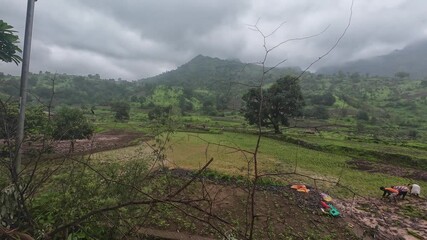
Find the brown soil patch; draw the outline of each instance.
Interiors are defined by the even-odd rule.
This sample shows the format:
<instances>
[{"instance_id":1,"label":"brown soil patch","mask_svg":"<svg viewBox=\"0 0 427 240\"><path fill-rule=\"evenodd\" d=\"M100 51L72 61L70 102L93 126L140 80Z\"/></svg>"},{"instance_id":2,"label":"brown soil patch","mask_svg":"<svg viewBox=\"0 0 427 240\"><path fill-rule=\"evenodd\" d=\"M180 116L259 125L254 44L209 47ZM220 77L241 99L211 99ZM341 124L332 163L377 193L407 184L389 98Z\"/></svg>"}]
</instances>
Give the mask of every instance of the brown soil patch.
<instances>
[{"instance_id":1,"label":"brown soil patch","mask_svg":"<svg viewBox=\"0 0 427 240\"><path fill-rule=\"evenodd\" d=\"M426 199L408 195L405 200L401 200L396 203L389 202L388 199L379 199L358 197L354 199L334 199L333 203L341 213L340 217L332 217L320 211L320 201L319 192L313 189L308 193L297 192L288 186L260 186L256 193L256 204L257 220L255 225L256 233L254 239L381 239L385 240L416 239L427 239L427 203ZM239 184L233 181L207 179L203 177L204 187L207 194L212 197L213 204L209 207L212 214L232 223L232 227L244 232L247 211L245 203L248 196L247 189L244 184ZM182 228L182 224L166 218L165 220L170 223L169 227L159 227L154 225L150 226L166 232L153 235L159 237L168 232L169 237L164 239L181 239L179 234L174 238L174 232L186 232L190 235L195 234L215 239L219 237L207 227L198 221L192 222L195 226L190 230ZM192 177L192 172L184 169L175 169L170 172L175 176L181 178L188 178ZM193 194L200 194L200 191L196 192L188 191L184 195L188 197ZM238 239L243 239L243 236L234 236Z\"/></svg>"},{"instance_id":2,"label":"brown soil patch","mask_svg":"<svg viewBox=\"0 0 427 240\"><path fill-rule=\"evenodd\" d=\"M256 188L255 203L256 218L254 239L358 239L355 229L359 229L358 234L362 236L365 230L353 222L342 217L333 217L322 212L320 208L320 193L313 189L308 193L297 192L288 186L264 186ZM231 239L245 239L244 233L248 223L250 208L247 204L248 196L248 190L246 185L241 183L212 180L203 177L182 194L183 199L191 198L195 196L201 196L203 191L213 204L209 205L200 204L199 207L204 209L211 214L209 218L212 224L230 234ZM163 230L165 232L145 232L154 237L162 237L169 234L167 239L180 239L182 233L216 239L224 239L217 232L212 231L212 227L207 225L200 221L195 221L180 213L174 212L169 215L162 214L162 220L166 222L167 226L156 225L156 221L150 222L151 229ZM183 179L191 177L191 172L183 169L175 169L170 172L178 178ZM203 218L194 209L188 208L184 212ZM229 224L218 221L217 217L222 219ZM179 232L175 238L173 232ZM182 226L193 226L189 229Z\"/></svg>"},{"instance_id":3,"label":"brown soil patch","mask_svg":"<svg viewBox=\"0 0 427 240\"><path fill-rule=\"evenodd\" d=\"M135 144L139 142L144 141L150 139L147 135L137 132L123 132L111 131L109 132L94 134L91 139L83 139L75 140L73 144L68 140L51 141L45 143L45 148L49 149L48 153L53 157L58 156L62 156L68 154L73 154L92 153L115 149L121 148ZM28 143L24 145L24 152L28 153L34 150L39 150L43 148L43 145L40 143Z\"/></svg>"},{"instance_id":4,"label":"brown soil patch","mask_svg":"<svg viewBox=\"0 0 427 240\"><path fill-rule=\"evenodd\" d=\"M357 199L352 210L348 211L354 221L359 223L367 229L365 234L376 239L427 239L427 203L426 199L413 196L407 196L405 200L401 200L396 203L389 202L388 199L377 199L371 198L367 199ZM349 202L341 202L339 205L342 209L349 208L350 204Z\"/></svg>"},{"instance_id":5,"label":"brown soil patch","mask_svg":"<svg viewBox=\"0 0 427 240\"><path fill-rule=\"evenodd\" d=\"M363 160L358 159L354 159L347 162L350 167L358 170L376 173L381 173L389 175L402 177L407 178L411 178L411 179L427 181L427 171L417 170L417 169L401 167L393 165L391 168L390 165L379 163Z\"/></svg>"}]
</instances>

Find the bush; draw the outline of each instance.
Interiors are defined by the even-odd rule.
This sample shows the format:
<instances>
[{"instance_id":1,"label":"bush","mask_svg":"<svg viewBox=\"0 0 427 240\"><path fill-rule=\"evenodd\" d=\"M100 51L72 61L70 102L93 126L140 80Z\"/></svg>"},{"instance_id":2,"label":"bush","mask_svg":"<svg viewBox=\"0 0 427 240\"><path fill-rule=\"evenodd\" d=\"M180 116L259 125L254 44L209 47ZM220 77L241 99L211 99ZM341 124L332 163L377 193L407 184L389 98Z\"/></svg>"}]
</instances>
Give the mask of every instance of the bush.
<instances>
[{"instance_id":1,"label":"bush","mask_svg":"<svg viewBox=\"0 0 427 240\"><path fill-rule=\"evenodd\" d=\"M335 102L336 100L332 93L328 92L328 93L321 95L316 95L312 96L311 101L311 103L315 105L319 105L332 106Z\"/></svg>"},{"instance_id":2,"label":"bush","mask_svg":"<svg viewBox=\"0 0 427 240\"><path fill-rule=\"evenodd\" d=\"M163 124L165 124L167 120L168 119L169 119L170 112L172 108L173 107L165 107L157 106L148 112L148 116L149 120L153 121L156 120Z\"/></svg>"},{"instance_id":3,"label":"bush","mask_svg":"<svg viewBox=\"0 0 427 240\"><path fill-rule=\"evenodd\" d=\"M356 116L357 119L360 120L369 121L369 117L368 113L362 110L358 112Z\"/></svg>"},{"instance_id":4,"label":"bush","mask_svg":"<svg viewBox=\"0 0 427 240\"><path fill-rule=\"evenodd\" d=\"M418 132L415 130L410 130L408 133L408 137L412 139L416 139L418 135Z\"/></svg>"},{"instance_id":5,"label":"bush","mask_svg":"<svg viewBox=\"0 0 427 240\"><path fill-rule=\"evenodd\" d=\"M91 137L94 131L94 127L86 118L81 110L73 108L63 107L57 113L54 118L54 126L53 137L56 139L65 140L69 140L82 139Z\"/></svg>"},{"instance_id":6,"label":"bush","mask_svg":"<svg viewBox=\"0 0 427 240\"><path fill-rule=\"evenodd\" d=\"M116 102L111 104L111 108L115 113L115 119L118 121L126 121L130 119L130 115L129 114L130 110L130 106L129 103L125 102Z\"/></svg>"}]
</instances>

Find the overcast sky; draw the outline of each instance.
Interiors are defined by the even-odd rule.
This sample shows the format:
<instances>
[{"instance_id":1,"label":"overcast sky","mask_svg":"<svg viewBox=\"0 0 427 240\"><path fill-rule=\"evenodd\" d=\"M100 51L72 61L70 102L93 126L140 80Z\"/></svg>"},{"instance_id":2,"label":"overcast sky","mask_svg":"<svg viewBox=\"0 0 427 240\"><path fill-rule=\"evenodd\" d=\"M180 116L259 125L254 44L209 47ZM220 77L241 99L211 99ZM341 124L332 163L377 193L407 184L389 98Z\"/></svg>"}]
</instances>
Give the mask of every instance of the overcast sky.
<instances>
[{"instance_id":1,"label":"overcast sky","mask_svg":"<svg viewBox=\"0 0 427 240\"><path fill-rule=\"evenodd\" d=\"M287 58L285 65L298 66L304 68L332 47L344 30L349 20L351 0L199 0L38 0L36 4L30 70L34 72L43 71L83 75L99 73L103 78L120 78L128 80L134 80L156 75L165 71L174 69L190 60L198 54L226 59L237 58L244 62L258 62L264 57L263 38L258 32L252 30L247 26L256 24L263 33L268 34L284 22L286 23L267 40L267 45L272 46L288 39L307 37L321 33L319 36L298 41L292 41L282 45L270 53L268 60L270 65ZM372 56L382 55L410 44L427 38L427 0L354 0L353 13L350 27L338 46L325 58L313 66L312 71L319 67ZM0 0L0 18L14 26L18 32L22 43L25 24L26 0ZM19 75L21 67L10 63L0 63L0 72Z\"/></svg>"}]
</instances>

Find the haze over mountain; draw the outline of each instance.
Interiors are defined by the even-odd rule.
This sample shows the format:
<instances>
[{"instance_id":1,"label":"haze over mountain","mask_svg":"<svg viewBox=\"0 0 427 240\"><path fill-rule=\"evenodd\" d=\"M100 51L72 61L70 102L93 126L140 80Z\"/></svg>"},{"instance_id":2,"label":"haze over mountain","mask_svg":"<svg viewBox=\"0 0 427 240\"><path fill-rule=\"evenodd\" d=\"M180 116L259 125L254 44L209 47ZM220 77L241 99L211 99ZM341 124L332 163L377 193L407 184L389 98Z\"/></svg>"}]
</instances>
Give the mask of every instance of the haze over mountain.
<instances>
[{"instance_id":1,"label":"haze over mountain","mask_svg":"<svg viewBox=\"0 0 427 240\"><path fill-rule=\"evenodd\" d=\"M396 50L386 55L374 57L346 63L341 65L321 68L316 73L331 74L339 72L339 71L353 73L357 72L361 74L367 74L382 76L394 76L395 73L400 72L406 72L410 74L411 78L423 78L427 77L427 41L422 41L408 46L400 50Z\"/></svg>"},{"instance_id":2,"label":"haze over mountain","mask_svg":"<svg viewBox=\"0 0 427 240\"><path fill-rule=\"evenodd\" d=\"M177 86L187 88L196 88L223 91L224 89L228 89L235 85L238 88L242 88L242 86L256 86L259 82L262 76L262 66L254 64L243 63L237 59L224 60L217 58L199 55L193 59L174 70L163 73L153 77L143 79L140 81L147 83L163 84L171 86ZM296 68L276 68L266 74L265 79L266 83L272 82L288 74L295 74L301 71L301 69L294 67Z\"/></svg>"}]
</instances>

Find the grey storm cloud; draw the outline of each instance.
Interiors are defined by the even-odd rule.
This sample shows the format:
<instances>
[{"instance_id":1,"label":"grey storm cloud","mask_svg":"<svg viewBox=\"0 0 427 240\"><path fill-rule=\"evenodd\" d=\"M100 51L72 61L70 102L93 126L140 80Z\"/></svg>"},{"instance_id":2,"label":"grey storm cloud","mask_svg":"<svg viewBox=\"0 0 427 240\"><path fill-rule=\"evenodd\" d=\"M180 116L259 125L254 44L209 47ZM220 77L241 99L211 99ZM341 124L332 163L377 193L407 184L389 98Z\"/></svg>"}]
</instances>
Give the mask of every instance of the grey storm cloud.
<instances>
[{"instance_id":1,"label":"grey storm cloud","mask_svg":"<svg viewBox=\"0 0 427 240\"><path fill-rule=\"evenodd\" d=\"M351 0L325 0L321 1L307 0L292 1L288 0L221 0L211 1L189 0L178 1L172 0L123 0L119 1L107 0L37 0L36 6L32 52L31 72L46 71L74 74L99 74L105 78L120 78L134 80L158 74L175 68L199 54L222 58L238 58L245 62L259 62L265 53L263 47L263 39L259 32L250 30L250 26L258 22L259 29L267 35L283 23L282 27L266 40L268 46L274 46L288 39L301 38L322 33L317 36L298 41L291 41L280 46L269 54L268 63L272 65L287 58L285 65L305 67L329 50L335 43L347 25L350 14ZM424 12L427 6L427 2L423 0L394 0L384 1L354 0L351 25L343 39L331 54L315 65L312 70L319 67L387 53L427 37L427 16ZM0 0L0 18L13 25L23 40L26 5L25 0ZM0 71L13 74L19 74L19 65L0 63Z\"/></svg>"}]
</instances>

